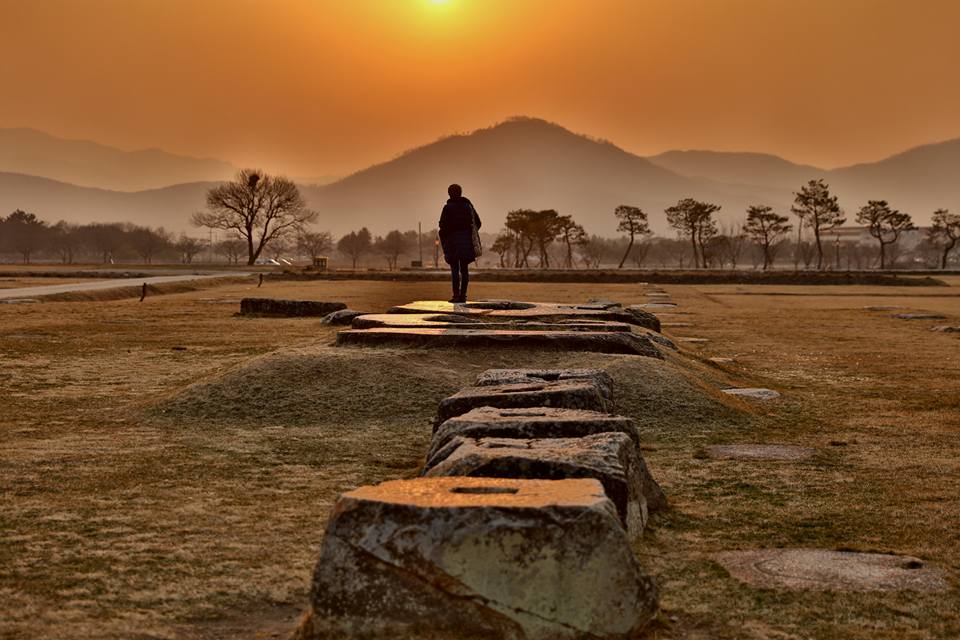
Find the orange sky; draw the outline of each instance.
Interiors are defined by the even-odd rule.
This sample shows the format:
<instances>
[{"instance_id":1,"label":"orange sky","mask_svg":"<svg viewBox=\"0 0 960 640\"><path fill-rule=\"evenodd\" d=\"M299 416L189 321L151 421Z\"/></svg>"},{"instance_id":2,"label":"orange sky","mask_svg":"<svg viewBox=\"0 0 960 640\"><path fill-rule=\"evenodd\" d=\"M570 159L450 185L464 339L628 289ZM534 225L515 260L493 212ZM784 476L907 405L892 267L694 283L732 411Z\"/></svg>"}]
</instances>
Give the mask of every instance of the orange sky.
<instances>
[{"instance_id":1,"label":"orange sky","mask_svg":"<svg viewBox=\"0 0 960 640\"><path fill-rule=\"evenodd\" d=\"M768 151L798 161L830 166L875 159L917 144L960 137L960 0L237 0L0 0L0 127L31 126L62 136L86 138L125 148L160 147L174 152L217 157L303 176L348 173L450 132L472 130L518 114L542 117L646 155L675 147Z\"/></svg>"}]
</instances>

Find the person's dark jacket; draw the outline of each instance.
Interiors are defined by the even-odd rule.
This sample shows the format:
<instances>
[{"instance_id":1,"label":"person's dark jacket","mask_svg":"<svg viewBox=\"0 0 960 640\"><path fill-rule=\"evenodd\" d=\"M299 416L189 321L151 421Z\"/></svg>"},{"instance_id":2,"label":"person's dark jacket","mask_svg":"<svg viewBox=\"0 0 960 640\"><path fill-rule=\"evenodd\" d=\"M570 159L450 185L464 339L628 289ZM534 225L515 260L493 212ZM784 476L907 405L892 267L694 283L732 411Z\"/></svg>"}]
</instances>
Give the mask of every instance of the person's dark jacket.
<instances>
[{"instance_id":1,"label":"person's dark jacket","mask_svg":"<svg viewBox=\"0 0 960 640\"><path fill-rule=\"evenodd\" d=\"M472 223L479 229L481 225L480 219L470 200L462 196L455 198L450 198L443 208L439 223L439 234L446 262L450 264L459 261L472 262L476 260L472 234Z\"/></svg>"}]
</instances>

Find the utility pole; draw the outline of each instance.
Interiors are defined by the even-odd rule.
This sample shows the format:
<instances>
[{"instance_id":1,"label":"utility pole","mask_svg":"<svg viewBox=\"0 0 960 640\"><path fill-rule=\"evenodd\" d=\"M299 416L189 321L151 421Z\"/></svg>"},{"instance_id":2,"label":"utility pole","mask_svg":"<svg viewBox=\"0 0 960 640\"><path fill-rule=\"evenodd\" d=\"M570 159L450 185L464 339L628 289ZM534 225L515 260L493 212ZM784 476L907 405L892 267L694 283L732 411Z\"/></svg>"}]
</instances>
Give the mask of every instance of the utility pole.
<instances>
[{"instance_id":1,"label":"utility pole","mask_svg":"<svg viewBox=\"0 0 960 640\"><path fill-rule=\"evenodd\" d=\"M422 229L421 222L418 221L418 242L419 258L421 269L423 266L423 259L422 236Z\"/></svg>"}]
</instances>

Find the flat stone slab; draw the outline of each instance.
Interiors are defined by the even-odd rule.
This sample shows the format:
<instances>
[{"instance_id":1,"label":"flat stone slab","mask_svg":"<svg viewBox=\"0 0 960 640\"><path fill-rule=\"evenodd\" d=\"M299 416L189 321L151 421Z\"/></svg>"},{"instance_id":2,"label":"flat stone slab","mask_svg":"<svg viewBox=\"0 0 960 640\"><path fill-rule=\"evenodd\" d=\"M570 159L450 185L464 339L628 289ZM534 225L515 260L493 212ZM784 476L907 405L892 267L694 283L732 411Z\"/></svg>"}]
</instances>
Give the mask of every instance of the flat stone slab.
<instances>
[{"instance_id":1,"label":"flat stone slab","mask_svg":"<svg viewBox=\"0 0 960 640\"><path fill-rule=\"evenodd\" d=\"M610 331L530 330L504 330L461 328L426 327L422 328L396 328L352 329L338 332L337 345L403 345L419 347L458 348L499 348L514 349L523 348L558 351L580 351L637 355L663 359L662 354L647 336L631 333Z\"/></svg>"},{"instance_id":2,"label":"flat stone slab","mask_svg":"<svg viewBox=\"0 0 960 640\"><path fill-rule=\"evenodd\" d=\"M692 323L682 322L664 322L660 324L664 328L686 328L694 326Z\"/></svg>"},{"instance_id":3,"label":"flat stone slab","mask_svg":"<svg viewBox=\"0 0 960 640\"><path fill-rule=\"evenodd\" d=\"M727 552L716 555L715 559L735 578L750 585L765 588L798 590L803 589L841 591L891 591L902 590L935 591L946 590L948 586L944 573L916 558L907 556L812 549L769 549Z\"/></svg>"},{"instance_id":4,"label":"flat stone slab","mask_svg":"<svg viewBox=\"0 0 960 640\"><path fill-rule=\"evenodd\" d=\"M619 518L631 537L640 536L649 516L646 494L656 493L658 500L662 499L662 491L653 478L633 440L624 433L608 432L573 438L525 439L507 438L454 438L429 461L422 474L426 476L461 476L557 480L571 478L593 478L601 482L607 495L615 504Z\"/></svg>"},{"instance_id":5,"label":"flat stone slab","mask_svg":"<svg viewBox=\"0 0 960 640\"><path fill-rule=\"evenodd\" d=\"M614 506L594 479L538 480L456 477L433 477L386 482L344 493L335 504L312 580L309 610L295 636L301 640L354 637L401 638L422 631L439 638L477 637L531 640L589 638L606 639L636 637L658 611L655 585L638 564Z\"/></svg>"},{"instance_id":6,"label":"flat stone slab","mask_svg":"<svg viewBox=\"0 0 960 640\"><path fill-rule=\"evenodd\" d=\"M709 339L696 337L675 337L674 339L678 342L689 344L705 344L709 342Z\"/></svg>"},{"instance_id":7,"label":"flat stone slab","mask_svg":"<svg viewBox=\"0 0 960 640\"><path fill-rule=\"evenodd\" d=\"M630 418L597 411L549 407L513 408L499 408L483 406L446 420L435 429L427 458L428 462L452 439L459 436L476 438L487 437L529 439L582 437L598 433L616 432L628 435L639 448L640 440L636 425Z\"/></svg>"},{"instance_id":8,"label":"flat stone slab","mask_svg":"<svg viewBox=\"0 0 960 640\"><path fill-rule=\"evenodd\" d=\"M492 385L468 387L442 400L438 407L437 426L454 417L462 415L476 408L487 407L502 409L533 408L562 408L605 412L609 413L611 406L598 386L588 380L559 380L521 384Z\"/></svg>"},{"instance_id":9,"label":"flat stone slab","mask_svg":"<svg viewBox=\"0 0 960 640\"><path fill-rule=\"evenodd\" d=\"M669 309L676 308L679 304L671 302L651 302L628 307L628 310L664 309Z\"/></svg>"},{"instance_id":10,"label":"flat stone slab","mask_svg":"<svg viewBox=\"0 0 960 640\"><path fill-rule=\"evenodd\" d=\"M902 306L888 305L884 305L882 306L868 306L864 307L865 310L878 312L881 311L889 311L898 309L903 308Z\"/></svg>"},{"instance_id":11,"label":"flat stone slab","mask_svg":"<svg viewBox=\"0 0 960 640\"><path fill-rule=\"evenodd\" d=\"M903 320L945 320L946 316L940 314L930 313L903 313L901 314L895 314L890 317Z\"/></svg>"},{"instance_id":12,"label":"flat stone slab","mask_svg":"<svg viewBox=\"0 0 960 640\"><path fill-rule=\"evenodd\" d=\"M794 461L806 459L811 457L817 452L814 448L777 444L736 444L732 445L712 445L705 448L710 457L718 459L777 461Z\"/></svg>"},{"instance_id":13,"label":"flat stone slab","mask_svg":"<svg viewBox=\"0 0 960 640\"><path fill-rule=\"evenodd\" d=\"M515 320L502 319L498 320L474 316L462 316L454 314L367 314L355 318L352 323L353 329L388 328L472 328L489 330L586 331L602 331L631 332L631 325L626 323L590 320L562 320L552 323L537 321Z\"/></svg>"},{"instance_id":14,"label":"flat stone slab","mask_svg":"<svg viewBox=\"0 0 960 640\"><path fill-rule=\"evenodd\" d=\"M932 328L931 330L936 332L951 333L960 333L960 326L941 325Z\"/></svg>"},{"instance_id":15,"label":"flat stone slab","mask_svg":"<svg viewBox=\"0 0 960 640\"><path fill-rule=\"evenodd\" d=\"M749 399L760 400L769 400L778 398L782 395L778 392L770 389L762 388L728 388L721 391L726 394Z\"/></svg>"},{"instance_id":16,"label":"flat stone slab","mask_svg":"<svg viewBox=\"0 0 960 640\"><path fill-rule=\"evenodd\" d=\"M712 357L707 359L714 364L730 364L735 362L735 358L725 357Z\"/></svg>"},{"instance_id":17,"label":"flat stone slab","mask_svg":"<svg viewBox=\"0 0 960 640\"><path fill-rule=\"evenodd\" d=\"M484 386L510 384L519 384L565 380L587 380L596 385L604 397L613 406L613 379L606 371L599 369L571 368L569 369L489 369L480 374L475 382L475 386Z\"/></svg>"},{"instance_id":18,"label":"flat stone slab","mask_svg":"<svg viewBox=\"0 0 960 640\"><path fill-rule=\"evenodd\" d=\"M449 314L473 316L481 316L488 320L506 319L519 320L538 320L552 322L563 319L582 320L601 320L627 323L656 331L660 331L659 322L656 316L642 309L612 307L603 302L598 303L572 304L523 302L502 300L489 300L464 303L452 303L441 301L418 301L391 308L389 313L426 314Z\"/></svg>"},{"instance_id":19,"label":"flat stone slab","mask_svg":"<svg viewBox=\"0 0 960 640\"><path fill-rule=\"evenodd\" d=\"M305 300L289 300L262 298L243 298L240 303L240 315L252 315L282 317L322 317L336 311L346 309L346 304L339 302L329 302Z\"/></svg>"}]
</instances>

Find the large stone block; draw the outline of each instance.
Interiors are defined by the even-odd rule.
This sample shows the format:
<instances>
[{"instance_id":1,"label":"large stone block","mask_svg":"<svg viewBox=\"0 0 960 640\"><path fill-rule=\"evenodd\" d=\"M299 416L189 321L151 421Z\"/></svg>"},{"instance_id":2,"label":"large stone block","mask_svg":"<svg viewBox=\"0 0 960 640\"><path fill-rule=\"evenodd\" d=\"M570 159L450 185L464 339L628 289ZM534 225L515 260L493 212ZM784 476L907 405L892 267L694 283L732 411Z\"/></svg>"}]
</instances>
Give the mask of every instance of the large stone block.
<instances>
[{"instance_id":1,"label":"large stone block","mask_svg":"<svg viewBox=\"0 0 960 640\"><path fill-rule=\"evenodd\" d=\"M632 325L625 323L594 320L561 320L554 322L531 320L491 319L480 316L449 314L411 314L387 313L389 314L365 314L355 318L352 323L352 329L393 328L415 329L420 328L460 328L494 330L559 331L612 331L629 333Z\"/></svg>"},{"instance_id":2,"label":"large stone block","mask_svg":"<svg viewBox=\"0 0 960 640\"><path fill-rule=\"evenodd\" d=\"M240 314L245 315L276 316L283 317L322 317L337 311L346 309L346 304L339 302L329 302L305 300L289 300L262 298L243 298L241 302Z\"/></svg>"},{"instance_id":3,"label":"large stone block","mask_svg":"<svg viewBox=\"0 0 960 640\"><path fill-rule=\"evenodd\" d=\"M657 486L635 444L628 435L621 433L601 433L578 438L524 439L500 438L456 438L440 450L427 464L422 476L460 476L557 480L573 478L593 478L601 482L607 495L615 504L619 518L632 537L639 536L647 522L648 508L644 490Z\"/></svg>"},{"instance_id":4,"label":"large stone block","mask_svg":"<svg viewBox=\"0 0 960 640\"><path fill-rule=\"evenodd\" d=\"M663 359L663 355L648 337L628 332L616 331L574 330L565 329L559 325L553 330L494 329L476 328L472 325L466 325L471 328L447 327L350 329L338 333L337 344L366 346L397 345L432 348L449 348L528 349L558 351L579 351L638 355Z\"/></svg>"},{"instance_id":5,"label":"large stone block","mask_svg":"<svg viewBox=\"0 0 960 640\"><path fill-rule=\"evenodd\" d=\"M627 434L639 448L640 440L635 423L630 418L596 411L548 407L514 408L500 408L483 406L446 420L435 429L427 460L431 459L439 450L455 437L478 438L486 437L528 439L582 437L598 433L617 432Z\"/></svg>"},{"instance_id":6,"label":"large stone block","mask_svg":"<svg viewBox=\"0 0 960 640\"><path fill-rule=\"evenodd\" d=\"M495 385L468 387L441 401L438 408L437 426L449 419L480 407L509 408L552 407L609 412L612 408L597 385L588 380L559 380L516 384Z\"/></svg>"},{"instance_id":7,"label":"large stone block","mask_svg":"<svg viewBox=\"0 0 960 640\"><path fill-rule=\"evenodd\" d=\"M487 300L464 303L451 303L440 301L418 301L391 308L389 313L428 314L451 314L481 316L488 320L503 319L540 320L554 322L565 319L576 320L601 320L617 322L624 322L656 331L660 331L660 323L656 316L638 307L624 309L615 303L611 304L607 300L598 303L574 304L521 302L502 300Z\"/></svg>"},{"instance_id":8,"label":"large stone block","mask_svg":"<svg viewBox=\"0 0 960 640\"><path fill-rule=\"evenodd\" d=\"M519 640L631 638L638 634L657 612L656 588L635 559L614 507L597 480L586 479L550 481L439 477L394 481L345 493L336 503L324 537L311 588L310 609L296 636L302 640L358 638L482 638Z\"/></svg>"},{"instance_id":9,"label":"large stone block","mask_svg":"<svg viewBox=\"0 0 960 640\"><path fill-rule=\"evenodd\" d=\"M489 369L480 374L475 383L478 386L526 383L544 381L571 380L588 380L594 383L609 402L613 404L613 379L607 372L600 369Z\"/></svg>"}]
</instances>

